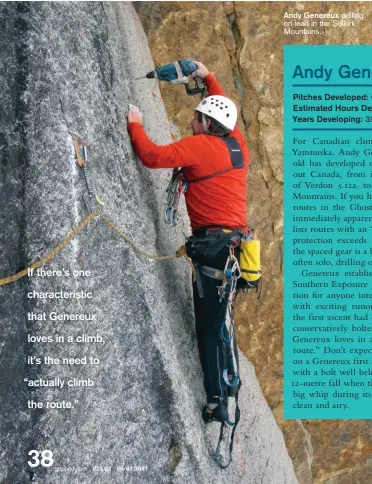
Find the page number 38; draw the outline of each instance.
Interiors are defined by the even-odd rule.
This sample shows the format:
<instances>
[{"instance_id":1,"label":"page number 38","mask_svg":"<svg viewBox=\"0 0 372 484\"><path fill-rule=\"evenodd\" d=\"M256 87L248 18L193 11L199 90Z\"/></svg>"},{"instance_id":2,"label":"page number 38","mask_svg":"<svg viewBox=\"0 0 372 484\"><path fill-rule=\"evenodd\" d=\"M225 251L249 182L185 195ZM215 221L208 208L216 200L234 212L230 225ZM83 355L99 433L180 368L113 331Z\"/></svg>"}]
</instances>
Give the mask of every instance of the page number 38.
<instances>
[{"instance_id":1,"label":"page number 38","mask_svg":"<svg viewBox=\"0 0 372 484\"><path fill-rule=\"evenodd\" d=\"M27 454L32 458L28 461L28 465L31 467L37 467L40 465L44 467L48 467L52 466L54 462L53 458L53 454L54 453L49 450L44 450L40 452L36 450L32 450Z\"/></svg>"}]
</instances>

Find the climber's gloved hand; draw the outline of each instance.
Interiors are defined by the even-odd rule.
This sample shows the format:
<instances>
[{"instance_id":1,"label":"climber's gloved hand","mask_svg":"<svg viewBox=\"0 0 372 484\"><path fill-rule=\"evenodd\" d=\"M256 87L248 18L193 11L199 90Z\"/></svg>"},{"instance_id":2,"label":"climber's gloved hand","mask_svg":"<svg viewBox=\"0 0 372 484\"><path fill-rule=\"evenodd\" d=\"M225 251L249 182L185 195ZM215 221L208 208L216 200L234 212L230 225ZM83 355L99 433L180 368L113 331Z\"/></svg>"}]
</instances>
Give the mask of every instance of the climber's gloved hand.
<instances>
[{"instance_id":1,"label":"climber's gloved hand","mask_svg":"<svg viewBox=\"0 0 372 484\"><path fill-rule=\"evenodd\" d=\"M129 104L128 120L128 124L133 122L137 122L138 123L143 124L142 119L143 118L142 114L137 106Z\"/></svg>"},{"instance_id":2,"label":"climber's gloved hand","mask_svg":"<svg viewBox=\"0 0 372 484\"><path fill-rule=\"evenodd\" d=\"M193 62L197 65L198 69L192 73L189 77L190 80L197 76L203 79L209 74L209 70L200 62L193 60Z\"/></svg>"}]
</instances>

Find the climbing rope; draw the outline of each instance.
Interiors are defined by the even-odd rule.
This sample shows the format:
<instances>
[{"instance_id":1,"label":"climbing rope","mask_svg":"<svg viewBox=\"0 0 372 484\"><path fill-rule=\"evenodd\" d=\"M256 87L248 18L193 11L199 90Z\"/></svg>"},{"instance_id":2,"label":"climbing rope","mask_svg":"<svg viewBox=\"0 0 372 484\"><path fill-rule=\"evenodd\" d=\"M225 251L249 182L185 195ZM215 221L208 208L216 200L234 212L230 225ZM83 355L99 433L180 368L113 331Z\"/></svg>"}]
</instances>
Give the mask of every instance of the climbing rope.
<instances>
[{"instance_id":1,"label":"climbing rope","mask_svg":"<svg viewBox=\"0 0 372 484\"><path fill-rule=\"evenodd\" d=\"M180 247L176 252L176 255L172 256L162 256L152 255L142 250L109 219L101 214L101 208L99 208L86 217L61 243L50 251L46 256L35 262L25 269L11 276L1 279L0 280L0 286L8 284L16 281L27 275L29 270L38 268L39 267L56 256L63 248L67 246L70 241L94 218L101 218L107 225L111 229L121 237L139 254L153 260L174 260L183 257L186 259L193 271L193 278L195 278L195 270L190 260L187 256L185 246Z\"/></svg>"},{"instance_id":2,"label":"climbing rope","mask_svg":"<svg viewBox=\"0 0 372 484\"><path fill-rule=\"evenodd\" d=\"M105 222L107 226L123 239L139 254L153 260L173 260L184 257L192 269L193 277L193 281L196 278L195 269L191 261L186 254L186 247L182 246L176 251L176 255L172 256L162 256L152 255L142 250L108 218L102 214L102 209L103 203L94 192L92 184L88 175L88 165L87 146L84 140L76 133L69 131L72 137L76 156L76 162L83 170L84 177L87 185L88 193L83 197L90 214L57 246L50 251L46 256L35 262L23 270L11 276L0 279L0 286L8 284L16 281L27 275L29 270L38 268L46 262L54 258L63 248L67 246L70 241L93 219L100 219ZM93 209L93 202L95 201L99 204L99 208Z\"/></svg>"},{"instance_id":3,"label":"climbing rope","mask_svg":"<svg viewBox=\"0 0 372 484\"><path fill-rule=\"evenodd\" d=\"M102 214L102 209L103 203L94 192L93 186L88 175L88 158L87 145L79 134L69 131L73 141L76 157L76 162L83 170L85 180L87 185L88 193L83 197L86 205L90 213L60 244L49 252L46 256L35 262L25 269L11 276L0 279L0 287L19 280L23 277L27 276L29 270L38 268L46 262L52 259L93 219L100 219L112 230L123 239L139 254L152 260L172 260L184 257L191 268L194 281L196 276L194 267L191 261L186 254L186 248L184 245L177 250L175 255L169 255L161 256L149 254L141 249L121 230L108 218ZM100 206L94 210L93 205L95 200Z\"/></svg>"},{"instance_id":4,"label":"climbing rope","mask_svg":"<svg viewBox=\"0 0 372 484\"><path fill-rule=\"evenodd\" d=\"M11 276L1 279L0 280L0 286L5 285L18 280L27 275L29 270L38 268L46 262L52 259L73 239L91 220L99 215L99 211L97 210L86 217L61 243L50 251L46 256L35 262L25 269Z\"/></svg>"},{"instance_id":5,"label":"climbing rope","mask_svg":"<svg viewBox=\"0 0 372 484\"><path fill-rule=\"evenodd\" d=\"M104 221L110 229L111 229L126 241L137 253L146 257L152 260L172 260L182 257L184 257L190 266L193 272L193 278L195 281L195 269L191 261L186 254L186 248L183 244L176 252L176 256L162 256L152 255L144 251L137 246L135 244L131 239L127 236L109 219L105 215L100 215L100 219Z\"/></svg>"}]
</instances>

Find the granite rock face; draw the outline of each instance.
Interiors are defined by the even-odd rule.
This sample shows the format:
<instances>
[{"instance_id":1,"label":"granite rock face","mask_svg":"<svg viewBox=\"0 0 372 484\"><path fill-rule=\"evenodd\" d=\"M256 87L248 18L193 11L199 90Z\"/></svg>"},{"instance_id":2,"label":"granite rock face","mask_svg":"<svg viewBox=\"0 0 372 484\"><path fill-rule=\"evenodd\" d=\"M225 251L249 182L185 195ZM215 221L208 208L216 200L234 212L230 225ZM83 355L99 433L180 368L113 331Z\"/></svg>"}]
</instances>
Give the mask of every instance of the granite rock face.
<instances>
[{"instance_id":1,"label":"granite rock face","mask_svg":"<svg viewBox=\"0 0 372 484\"><path fill-rule=\"evenodd\" d=\"M94 220L44 268L62 272L52 277L34 276L0 287L1 362L0 397L2 416L0 426L1 452L0 481L7 484L44 483L48 484L115 483L258 483L293 484L297 482L281 433L260 390L252 365L242 355L241 368L244 385L240 396L242 419L235 442L234 459L228 470L222 473L211 458L218 440L219 426L215 423L206 428L199 414L205 398L193 324L190 269L184 261L154 262L139 256L100 220ZM157 86L133 80L154 68L145 34L131 3L89 2L5 2L0 4L0 184L1 188L0 233L1 278L12 275L48 253L88 215L83 197L87 190L81 169L75 164L73 143L69 130L81 134L87 142L90 178L98 195L105 202L104 211L138 246L150 253L173 254L180 244L169 240L162 218L162 199L170 175L166 171L152 172L143 167L133 154L126 128L128 102L141 105L146 130L156 143L165 144L173 139ZM52 450L55 463L50 467L26 465L29 450ZM40 293L92 293L92 299L74 298L40 299ZM96 315L96 320L50 320L49 313ZM65 381L65 386L29 387L29 381ZM71 402L72 408L46 409L49 403ZM94 382L90 387L66 384L73 379ZM103 342L85 342L84 335L101 337ZM91 275L73 277L73 270L91 271ZM27 409L27 403L43 403L43 408ZM28 314L40 315L41 320L30 320ZM147 466L147 471L135 471L134 466ZM225 458L229 442L222 442ZM73 359L62 365L62 358ZM43 360L47 356L60 361ZM117 467L133 467L126 471Z\"/></svg>"},{"instance_id":2,"label":"granite rock face","mask_svg":"<svg viewBox=\"0 0 372 484\"><path fill-rule=\"evenodd\" d=\"M257 301L255 295L242 299L237 310L239 345L254 364L262 390L284 433L288 450L292 458L300 484L320 483L332 478L334 483L355 482L352 476L365 476L364 482L370 482L370 468L368 459L371 455L372 429L369 421L284 421L282 396L283 382L283 292L282 288L283 208L282 107L283 75L283 44L371 44L371 6L366 2L136 2L135 5L145 29L156 65L190 57L200 61L217 74L228 96L235 100L240 107L240 128L244 130L251 152L248 195L249 224L255 228L261 242L264 279L262 298ZM284 35L283 20L285 12L336 13L358 12L363 14L363 20L357 20L354 28L321 28L321 35ZM161 86L162 95L169 116L184 134L189 133L190 112L198 103L194 98L185 99L180 94L182 87Z\"/></svg>"}]
</instances>

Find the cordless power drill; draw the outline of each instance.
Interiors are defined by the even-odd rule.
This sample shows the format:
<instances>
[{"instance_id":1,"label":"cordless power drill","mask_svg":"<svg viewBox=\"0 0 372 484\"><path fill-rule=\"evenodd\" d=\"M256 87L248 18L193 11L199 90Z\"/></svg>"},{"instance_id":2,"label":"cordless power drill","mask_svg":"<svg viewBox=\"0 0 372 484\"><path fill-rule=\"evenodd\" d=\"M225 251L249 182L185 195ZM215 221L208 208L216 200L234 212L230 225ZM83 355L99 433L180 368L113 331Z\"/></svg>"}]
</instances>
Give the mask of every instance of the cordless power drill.
<instances>
[{"instance_id":1,"label":"cordless power drill","mask_svg":"<svg viewBox=\"0 0 372 484\"><path fill-rule=\"evenodd\" d=\"M150 79L156 78L161 81L166 81L173 85L176 84L184 84L187 95L201 94L202 99L207 93L205 85L202 79L197 76L194 78L195 82L195 88L190 88L188 81L188 76L198 69L197 65L190 59L184 59L158 67L154 70L149 72L146 76L138 78L136 80L145 78Z\"/></svg>"}]
</instances>

